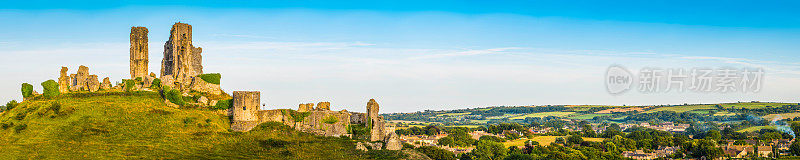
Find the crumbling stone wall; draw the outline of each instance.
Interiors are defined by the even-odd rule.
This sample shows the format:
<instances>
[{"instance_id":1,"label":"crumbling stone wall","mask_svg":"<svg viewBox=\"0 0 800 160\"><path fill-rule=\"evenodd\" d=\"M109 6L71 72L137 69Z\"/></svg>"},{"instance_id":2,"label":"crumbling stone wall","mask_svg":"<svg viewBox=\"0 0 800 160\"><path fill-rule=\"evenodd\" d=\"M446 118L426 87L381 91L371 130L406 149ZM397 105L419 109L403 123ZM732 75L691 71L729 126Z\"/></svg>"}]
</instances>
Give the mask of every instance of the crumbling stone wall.
<instances>
[{"instance_id":1,"label":"crumbling stone wall","mask_svg":"<svg viewBox=\"0 0 800 160\"><path fill-rule=\"evenodd\" d=\"M330 111L330 102L319 102L317 105L317 106L316 110L319 111Z\"/></svg>"},{"instance_id":2,"label":"crumbling stone wall","mask_svg":"<svg viewBox=\"0 0 800 160\"><path fill-rule=\"evenodd\" d=\"M145 78L148 73L148 65L149 61L148 54L148 29L144 27L132 27L130 34L130 71L131 79L134 79L138 77Z\"/></svg>"},{"instance_id":3,"label":"crumbling stone wall","mask_svg":"<svg viewBox=\"0 0 800 160\"><path fill-rule=\"evenodd\" d=\"M347 128L350 124L350 113L345 111L331 111L310 111L308 116L304 118L303 122L298 122L295 127L296 129L304 132L313 133L318 135L329 136L351 136L347 132ZM337 121L331 124L325 122L325 118L334 117Z\"/></svg>"},{"instance_id":4,"label":"crumbling stone wall","mask_svg":"<svg viewBox=\"0 0 800 160\"><path fill-rule=\"evenodd\" d=\"M202 58L201 54L202 50L201 48L195 48L192 44L192 26L184 23L175 23L172 27L169 39L165 44L164 51L164 57L162 60L161 77L168 76L173 77L175 81L184 86L188 87L189 83L191 83L192 77L202 74Z\"/></svg>"},{"instance_id":5,"label":"crumbling stone wall","mask_svg":"<svg viewBox=\"0 0 800 160\"><path fill-rule=\"evenodd\" d=\"M298 110L296 111L301 112L305 112L312 111L314 106L314 104L312 103L309 103L305 104L299 104Z\"/></svg>"}]
</instances>

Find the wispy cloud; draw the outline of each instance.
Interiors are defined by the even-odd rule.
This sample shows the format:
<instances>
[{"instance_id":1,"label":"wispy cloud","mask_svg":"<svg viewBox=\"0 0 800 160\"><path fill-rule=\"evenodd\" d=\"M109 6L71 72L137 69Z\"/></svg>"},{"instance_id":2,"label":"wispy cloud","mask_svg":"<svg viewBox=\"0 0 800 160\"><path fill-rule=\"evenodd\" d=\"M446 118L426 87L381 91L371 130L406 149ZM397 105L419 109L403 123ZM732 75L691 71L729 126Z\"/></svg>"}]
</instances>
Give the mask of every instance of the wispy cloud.
<instances>
[{"instance_id":1,"label":"wispy cloud","mask_svg":"<svg viewBox=\"0 0 800 160\"><path fill-rule=\"evenodd\" d=\"M496 48L484 49L474 50L456 51L451 53L433 54L428 54L409 58L414 60L419 59L428 59L441 58L445 58L461 56L486 55L484 54L496 54L503 53L510 50L515 50L524 49L526 48L518 47L506 47L502 48Z\"/></svg>"}]
</instances>

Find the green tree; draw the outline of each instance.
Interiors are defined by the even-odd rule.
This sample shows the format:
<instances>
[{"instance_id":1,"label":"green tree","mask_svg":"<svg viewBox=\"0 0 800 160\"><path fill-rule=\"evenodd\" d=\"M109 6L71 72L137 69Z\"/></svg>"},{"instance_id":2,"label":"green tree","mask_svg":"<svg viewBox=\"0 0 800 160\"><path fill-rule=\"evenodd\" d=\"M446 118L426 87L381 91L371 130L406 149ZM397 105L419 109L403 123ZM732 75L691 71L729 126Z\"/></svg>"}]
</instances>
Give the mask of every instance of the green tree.
<instances>
[{"instance_id":1,"label":"green tree","mask_svg":"<svg viewBox=\"0 0 800 160\"><path fill-rule=\"evenodd\" d=\"M584 124L582 127L582 133L584 137L596 137L596 134L594 130L593 130L591 125L589 124Z\"/></svg>"},{"instance_id":2,"label":"green tree","mask_svg":"<svg viewBox=\"0 0 800 160\"><path fill-rule=\"evenodd\" d=\"M430 158L436 160L456 160L455 154L447 150L432 146L422 146L415 149L416 150L426 155Z\"/></svg>"},{"instance_id":3,"label":"green tree","mask_svg":"<svg viewBox=\"0 0 800 160\"><path fill-rule=\"evenodd\" d=\"M504 158L504 160L534 160L536 159L532 156L527 154L523 154L515 153L514 154L510 154L510 155Z\"/></svg>"},{"instance_id":4,"label":"green tree","mask_svg":"<svg viewBox=\"0 0 800 160\"><path fill-rule=\"evenodd\" d=\"M800 142L799 144L797 140L796 140L790 145L789 149L792 154L796 156L800 156Z\"/></svg>"},{"instance_id":5,"label":"green tree","mask_svg":"<svg viewBox=\"0 0 800 160\"><path fill-rule=\"evenodd\" d=\"M483 160L500 160L507 156L508 154L508 149L504 147L505 146L501 143L492 141L479 141L476 146L474 150L472 152L476 159Z\"/></svg>"},{"instance_id":6,"label":"green tree","mask_svg":"<svg viewBox=\"0 0 800 160\"><path fill-rule=\"evenodd\" d=\"M717 130L710 130L706 132L706 134L704 138L709 138L716 141L720 141L721 139L721 133Z\"/></svg>"},{"instance_id":7,"label":"green tree","mask_svg":"<svg viewBox=\"0 0 800 160\"><path fill-rule=\"evenodd\" d=\"M59 95L60 94L59 87L57 82L53 80L48 80L46 81L41 83L41 84L43 88L43 96L48 98L52 98Z\"/></svg>"},{"instance_id":8,"label":"green tree","mask_svg":"<svg viewBox=\"0 0 800 160\"><path fill-rule=\"evenodd\" d=\"M583 141L582 137L581 137L577 135L572 135L568 137L567 138L567 144L581 144Z\"/></svg>"},{"instance_id":9,"label":"green tree","mask_svg":"<svg viewBox=\"0 0 800 160\"><path fill-rule=\"evenodd\" d=\"M33 96L33 86L30 84L26 83L22 83L21 90L23 98L29 98Z\"/></svg>"}]
</instances>

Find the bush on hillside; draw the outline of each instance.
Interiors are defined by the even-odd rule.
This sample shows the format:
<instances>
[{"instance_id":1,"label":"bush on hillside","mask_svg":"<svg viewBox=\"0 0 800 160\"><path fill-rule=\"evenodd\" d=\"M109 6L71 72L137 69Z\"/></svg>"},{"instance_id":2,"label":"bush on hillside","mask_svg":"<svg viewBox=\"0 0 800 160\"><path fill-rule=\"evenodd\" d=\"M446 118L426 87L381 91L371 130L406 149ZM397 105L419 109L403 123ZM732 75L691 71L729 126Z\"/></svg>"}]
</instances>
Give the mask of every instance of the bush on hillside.
<instances>
[{"instance_id":1,"label":"bush on hillside","mask_svg":"<svg viewBox=\"0 0 800 160\"><path fill-rule=\"evenodd\" d=\"M205 81L209 83L216 84L220 84L221 74L217 73L210 73L206 74L202 74L197 76L199 77Z\"/></svg>"},{"instance_id":2,"label":"bush on hillside","mask_svg":"<svg viewBox=\"0 0 800 160\"><path fill-rule=\"evenodd\" d=\"M224 100L219 100L216 104L216 105L212 107L213 109L222 110L228 109L230 108L232 104L231 103L231 99L228 99Z\"/></svg>"},{"instance_id":3,"label":"bush on hillside","mask_svg":"<svg viewBox=\"0 0 800 160\"><path fill-rule=\"evenodd\" d=\"M151 84L150 88L153 89L160 89L161 87L161 80L157 78L155 78Z\"/></svg>"},{"instance_id":4,"label":"bush on hillside","mask_svg":"<svg viewBox=\"0 0 800 160\"><path fill-rule=\"evenodd\" d=\"M14 126L14 129L16 133L20 133L21 131L26 129L27 127L27 125L25 124L21 124Z\"/></svg>"},{"instance_id":5,"label":"bush on hillside","mask_svg":"<svg viewBox=\"0 0 800 160\"><path fill-rule=\"evenodd\" d=\"M12 100L8 102L7 102L5 106L6 106L6 110L10 110L14 108L18 105L18 102L16 100Z\"/></svg>"},{"instance_id":6,"label":"bush on hillside","mask_svg":"<svg viewBox=\"0 0 800 160\"><path fill-rule=\"evenodd\" d=\"M73 107L62 107L62 106L59 102L55 102L50 105L45 107L41 107L35 112L40 116L44 116L52 118L54 118L67 115L71 113L75 110Z\"/></svg>"},{"instance_id":7,"label":"bush on hillside","mask_svg":"<svg viewBox=\"0 0 800 160\"><path fill-rule=\"evenodd\" d=\"M1 128L5 130L6 129L14 126L14 123L9 121L10 122L4 122L0 123L0 128Z\"/></svg>"},{"instance_id":8,"label":"bush on hillside","mask_svg":"<svg viewBox=\"0 0 800 160\"><path fill-rule=\"evenodd\" d=\"M164 97L165 95L165 99L169 100L170 102L179 105L185 105L185 102L182 96L180 91L175 89L171 89L166 91L165 90Z\"/></svg>"},{"instance_id":9,"label":"bush on hillside","mask_svg":"<svg viewBox=\"0 0 800 160\"><path fill-rule=\"evenodd\" d=\"M124 85L124 90L125 92L129 92L132 91L135 84L135 81L133 80L127 80L123 79Z\"/></svg>"},{"instance_id":10,"label":"bush on hillside","mask_svg":"<svg viewBox=\"0 0 800 160\"><path fill-rule=\"evenodd\" d=\"M33 96L32 91L33 93L33 87L32 85L27 83L23 83L21 87L22 96L25 98L29 98Z\"/></svg>"},{"instance_id":11,"label":"bush on hillside","mask_svg":"<svg viewBox=\"0 0 800 160\"><path fill-rule=\"evenodd\" d=\"M52 98L59 95L60 94L59 87L57 82L53 80L48 80L46 81L41 83L41 84L43 88L43 96L48 98Z\"/></svg>"}]
</instances>

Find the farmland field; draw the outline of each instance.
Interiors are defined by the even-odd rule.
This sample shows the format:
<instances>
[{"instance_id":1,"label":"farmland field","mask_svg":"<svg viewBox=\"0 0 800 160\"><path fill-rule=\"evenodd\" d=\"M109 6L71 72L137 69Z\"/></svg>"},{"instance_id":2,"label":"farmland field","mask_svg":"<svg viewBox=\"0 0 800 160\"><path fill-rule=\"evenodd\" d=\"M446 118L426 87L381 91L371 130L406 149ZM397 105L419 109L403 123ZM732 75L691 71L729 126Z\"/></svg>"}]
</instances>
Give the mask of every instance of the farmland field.
<instances>
[{"instance_id":1,"label":"farmland field","mask_svg":"<svg viewBox=\"0 0 800 160\"><path fill-rule=\"evenodd\" d=\"M714 105L689 105L685 106L678 106L660 107L644 112L647 113L651 113L661 111L674 111L679 113L684 112L695 110L714 109L715 109Z\"/></svg>"},{"instance_id":2,"label":"farmland field","mask_svg":"<svg viewBox=\"0 0 800 160\"><path fill-rule=\"evenodd\" d=\"M605 116L603 115L611 116L611 114L584 114L582 115L575 116L573 117L568 117L571 119L579 119L586 120L591 119L598 116Z\"/></svg>"},{"instance_id":3,"label":"farmland field","mask_svg":"<svg viewBox=\"0 0 800 160\"><path fill-rule=\"evenodd\" d=\"M472 112L467 112L463 113L452 113L440 114L436 116L458 116L470 114Z\"/></svg>"},{"instance_id":4,"label":"farmland field","mask_svg":"<svg viewBox=\"0 0 800 160\"><path fill-rule=\"evenodd\" d=\"M779 119L784 119L788 118L792 119L796 117L800 117L800 113L784 113L782 114L771 114L763 116L762 118L769 120L772 120L777 117L780 116Z\"/></svg>"},{"instance_id":5,"label":"farmland field","mask_svg":"<svg viewBox=\"0 0 800 160\"><path fill-rule=\"evenodd\" d=\"M511 119L524 119L528 117L545 117L549 116L564 117L571 114L573 114L576 112L540 112L542 113L537 113L527 114L510 118Z\"/></svg>"},{"instance_id":6,"label":"farmland field","mask_svg":"<svg viewBox=\"0 0 800 160\"><path fill-rule=\"evenodd\" d=\"M758 131L762 129L773 129L776 127L770 126L752 126L754 127L750 127L736 131L737 132L753 132Z\"/></svg>"}]
</instances>

